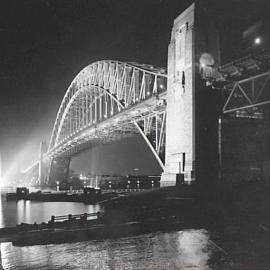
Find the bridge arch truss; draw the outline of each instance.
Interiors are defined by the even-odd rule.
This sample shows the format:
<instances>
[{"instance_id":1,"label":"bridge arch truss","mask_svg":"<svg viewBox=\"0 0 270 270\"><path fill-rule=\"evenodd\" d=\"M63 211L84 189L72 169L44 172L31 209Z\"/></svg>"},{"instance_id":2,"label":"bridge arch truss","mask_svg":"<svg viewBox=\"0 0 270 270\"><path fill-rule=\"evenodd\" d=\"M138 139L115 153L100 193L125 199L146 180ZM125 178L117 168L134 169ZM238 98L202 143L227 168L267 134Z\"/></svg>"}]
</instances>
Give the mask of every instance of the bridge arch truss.
<instances>
[{"instance_id":1,"label":"bridge arch truss","mask_svg":"<svg viewBox=\"0 0 270 270\"><path fill-rule=\"evenodd\" d=\"M74 79L66 92L58 111L49 145L48 151L44 157L50 159L60 156L72 156L75 152L79 152L89 147L89 143L96 143L103 140L108 141L113 140L117 137L132 135L136 132L142 135L145 140L156 157L160 165L163 166L161 158L161 154L164 149L165 139L166 95L167 77L165 69L155 67L148 65L142 65L135 63L128 63L116 61L98 61L84 68Z\"/></svg>"}]
</instances>

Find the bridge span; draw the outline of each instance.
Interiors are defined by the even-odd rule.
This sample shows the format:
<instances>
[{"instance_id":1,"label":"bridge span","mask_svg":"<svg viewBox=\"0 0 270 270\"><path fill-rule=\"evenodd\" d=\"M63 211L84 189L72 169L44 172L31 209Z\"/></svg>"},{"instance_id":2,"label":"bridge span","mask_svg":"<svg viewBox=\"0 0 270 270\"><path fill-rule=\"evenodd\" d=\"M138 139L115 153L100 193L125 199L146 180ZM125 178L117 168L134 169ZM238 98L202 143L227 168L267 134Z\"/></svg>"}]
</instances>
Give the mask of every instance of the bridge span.
<instances>
[{"instance_id":1,"label":"bridge span","mask_svg":"<svg viewBox=\"0 0 270 270\"><path fill-rule=\"evenodd\" d=\"M60 166L64 166L66 170L72 157L87 149L100 144L107 143L127 137L141 136L142 135L155 156L161 167L163 167L165 138L165 119L167 75L165 69L147 65L140 65L136 63L127 63L116 61L99 61L84 68L71 83L62 101L57 115L48 149L46 149L42 144L40 160L33 165L28 171L35 170L39 167L39 182L42 183L52 180L48 177L55 178L54 171L58 171ZM61 178L58 174L57 179ZM62 178L66 177L62 174Z\"/></svg>"}]
</instances>

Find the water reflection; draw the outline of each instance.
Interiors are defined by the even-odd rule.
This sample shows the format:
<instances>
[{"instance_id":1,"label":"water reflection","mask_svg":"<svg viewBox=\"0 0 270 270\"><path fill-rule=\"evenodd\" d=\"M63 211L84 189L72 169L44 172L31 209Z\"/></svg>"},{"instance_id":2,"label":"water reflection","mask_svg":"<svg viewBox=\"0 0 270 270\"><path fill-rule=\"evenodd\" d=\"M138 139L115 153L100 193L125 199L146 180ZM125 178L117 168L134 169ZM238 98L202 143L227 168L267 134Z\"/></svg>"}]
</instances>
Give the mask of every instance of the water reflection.
<instances>
[{"instance_id":1,"label":"water reflection","mask_svg":"<svg viewBox=\"0 0 270 270\"><path fill-rule=\"evenodd\" d=\"M224 265L228 259L209 241L209 236L207 230L187 230L183 231L168 233L157 233L125 238L105 240L106 241L89 241L80 243L26 247L15 247L8 243L1 243L2 265L4 269L90 269L99 269L103 270L112 269L183 269L187 268L191 269L211 269L210 261L223 257L221 261Z\"/></svg>"},{"instance_id":2,"label":"water reflection","mask_svg":"<svg viewBox=\"0 0 270 270\"><path fill-rule=\"evenodd\" d=\"M16 212L17 218L18 220L28 222L29 219L30 221L30 201L27 201L21 200L17 202L16 208ZM38 212L37 213L38 215Z\"/></svg>"},{"instance_id":3,"label":"water reflection","mask_svg":"<svg viewBox=\"0 0 270 270\"><path fill-rule=\"evenodd\" d=\"M100 205L87 205L82 203L72 202L39 202L19 200L20 201L6 201L6 195L2 192L0 199L0 227L14 226L21 223L31 223L38 222L36 223L47 222L51 217L51 215L63 215L74 214L91 213L95 212L100 211Z\"/></svg>"},{"instance_id":4,"label":"water reflection","mask_svg":"<svg viewBox=\"0 0 270 270\"><path fill-rule=\"evenodd\" d=\"M86 212L88 213L92 213L100 210L100 207L98 205L92 206L94 205L86 205L81 203L67 202L39 202L27 201L19 200L16 205L17 217L18 223L23 222L29 223L36 222L40 223L41 222L48 221L52 215L56 215L81 214Z\"/></svg>"},{"instance_id":5,"label":"water reflection","mask_svg":"<svg viewBox=\"0 0 270 270\"><path fill-rule=\"evenodd\" d=\"M15 247L10 243L0 243L2 269L30 270L35 269L98 269L102 270L113 269L182 269L186 268L209 269L214 265L217 268L225 268L233 265L229 259L213 243L210 238L209 233L205 230L185 230L181 231L168 233L155 233L132 237L99 241L90 241L57 245L50 245L26 247ZM5 196L2 195L0 202L0 227L13 226L19 223L24 222L30 223L37 222L41 222L49 220L51 215L79 214L85 212L96 212L100 210L99 206L86 205L81 203L63 202L54 202L6 201Z\"/></svg>"},{"instance_id":6,"label":"water reflection","mask_svg":"<svg viewBox=\"0 0 270 270\"><path fill-rule=\"evenodd\" d=\"M187 231L179 232L178 249L182 259L183 259L181 263L183 266L192 267L207 267L207 265L208 261L211 256L212 252L212 247L209 243L209 236L206 230L197 231L191 230L192 231Z\"/></svg>"}]
</instances>

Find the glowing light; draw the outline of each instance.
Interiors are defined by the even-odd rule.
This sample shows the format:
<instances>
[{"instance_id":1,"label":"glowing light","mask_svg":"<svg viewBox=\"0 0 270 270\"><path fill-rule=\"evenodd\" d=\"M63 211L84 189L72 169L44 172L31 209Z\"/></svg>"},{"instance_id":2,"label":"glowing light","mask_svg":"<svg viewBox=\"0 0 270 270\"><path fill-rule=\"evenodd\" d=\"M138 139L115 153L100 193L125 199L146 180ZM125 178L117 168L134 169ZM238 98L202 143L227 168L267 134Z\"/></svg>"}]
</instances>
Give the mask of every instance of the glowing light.
<instances>
[{"instance_id":1,"label":"glowing light","mask_svg":"<svg viewBox=\"0 0 270 270\"><path fill-rule=\"evenodd\" d=\"M147 96L149 96L151 94L150 91L147 91Z\"/></svg>"},{"instance_id":2,"label":"glowing light","mask_svg":"<svg viewBox=\"0 0 270 270\"><path fill-rule=\"evenodd\" d=\"M162 83L160 86L160 89L163 89L164 87L164 85Z\"/></svg>"},{"instance_id":3,"label":"glowing light","mask_svg":"<svg viewBox=\"0 0 270 270\"><path fill-rule=\"evenodd\" d=\"M113 111L111 111L110 114L113 115Z\"/></svg>"},{"instance_id":4,"label":"glowing light","mask_svg":"<svg viewBox=\"0 0 270 270\"><path fill-rule=\"evenodd\" d=\"M80 180L82 180L86 181L87 179L86 175L85 175L81 173L80 176Z\"/></svg>"},{"instance_id":5,"label":"glowing light","mask_svg":"<svg viewBox=\"0 0 270 270\"><path fill-rule=\"evenodd\" d=\"M210 67L214 65L215 63L214 59L212 55L208 53L203 53L200 57L199 61L201 69L202 68L206 68L204 67L210 66Z\"/></svg>"},{"instance_id":6,"label":"glowing light","mask_svg":"<svg viewBox=\"0 0 270 270\"><path fill-rule=\"evenodd\" d=\"M260 37L256 37L254 40L254 42L256 45L260 45L262 41Z\"/></svg>"}]
</instances>

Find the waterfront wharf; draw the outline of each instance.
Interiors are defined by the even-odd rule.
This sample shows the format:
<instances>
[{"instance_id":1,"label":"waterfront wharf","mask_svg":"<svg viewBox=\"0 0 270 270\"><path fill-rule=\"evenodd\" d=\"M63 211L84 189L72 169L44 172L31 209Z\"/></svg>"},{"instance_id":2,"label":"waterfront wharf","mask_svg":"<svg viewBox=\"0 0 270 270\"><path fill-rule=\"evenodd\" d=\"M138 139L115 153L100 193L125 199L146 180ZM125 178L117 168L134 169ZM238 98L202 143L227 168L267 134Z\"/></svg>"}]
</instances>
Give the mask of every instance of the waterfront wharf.
<instances>
[{"instance_id":1,"label":"waterfront wharf","mask_svg":"<svg viewBox=\"0 0 270 270\"><path fill-rule=\"evenodd\" d=\"M100 201L107 200L118 195L114 191L103 193L101 189L89 188L85 188L79 191L50 191L44 192L46 191L29 192L29 188L24 187L17 188L15 193L6 193L6 200L19 200L42 201L48 201L71 202L81 202L89 204L94 204Z\"/></svg>"}]
</instances>

